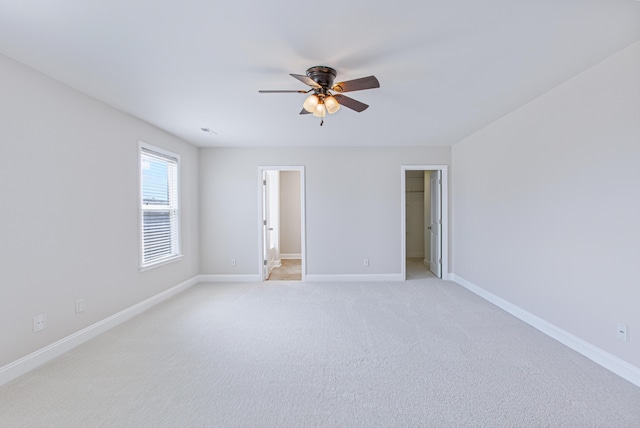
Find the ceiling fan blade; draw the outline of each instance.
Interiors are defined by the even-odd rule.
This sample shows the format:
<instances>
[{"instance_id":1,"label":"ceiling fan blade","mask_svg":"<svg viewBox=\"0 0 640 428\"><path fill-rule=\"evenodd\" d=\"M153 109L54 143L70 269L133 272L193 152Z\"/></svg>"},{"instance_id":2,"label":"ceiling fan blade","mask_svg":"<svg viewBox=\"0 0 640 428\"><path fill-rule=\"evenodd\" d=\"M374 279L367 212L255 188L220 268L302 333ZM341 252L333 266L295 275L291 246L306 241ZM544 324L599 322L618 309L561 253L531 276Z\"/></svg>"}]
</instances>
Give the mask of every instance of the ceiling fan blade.
<instances>
[{"instance_id":1,"label":"ceiling fan blade","mask_svg":"<svg viewBox=\"0 0 640 428\"><path fill-rule=\"evenodd\" d=\"M309 77L305 75L294 74L290 74L290 77L291 76L306 84L307 85L317 89L322 88L319 84Z\"/></svg>"},{"instance_id":2,"label":"ceiling fan blade","mask_svg":"<svg viewBox=\"0 0 640 428\"><path fill-rule=\"evenodd\" d=\"M306 93L310 91L298 90L260 90L257 92L262 93Z\"/></svg>"},{"instance_id":3,"label":"ceiling fan blade","mask_svg":"<svg viewBox=\"0 0 640 428\"><path fill-rule=\"evenodd\" d=\"M351 109L357 112L361 112L365 110L369 107L368 105L346 96L339 94L335 94L334 96L340 105Z\"/></svg>"},{"instance_id":4,"label":"ceiling fan blade","mask_svg":"<svg viewBox=\"0 0 640 428\"><path fill-rule=\"evenodd\" d=\"M307 110L303 108L299 114L301 115L310 114L311 114L311 113L307 111Z\"/></svg>"},{"instance_id":5,"label":"ceiling fan blade","mask_svg":"<svg viewBox=\"0 0 640 428\"><path fill-rule=\"evenodd\" d=\"M380 86L379 82L375 76L370 76L361 78L347 81L343 82L339 82L333 85L332 90L339 92L348 92L369 89L375 88L379 88Z\"/></svg>"}]
</instances>

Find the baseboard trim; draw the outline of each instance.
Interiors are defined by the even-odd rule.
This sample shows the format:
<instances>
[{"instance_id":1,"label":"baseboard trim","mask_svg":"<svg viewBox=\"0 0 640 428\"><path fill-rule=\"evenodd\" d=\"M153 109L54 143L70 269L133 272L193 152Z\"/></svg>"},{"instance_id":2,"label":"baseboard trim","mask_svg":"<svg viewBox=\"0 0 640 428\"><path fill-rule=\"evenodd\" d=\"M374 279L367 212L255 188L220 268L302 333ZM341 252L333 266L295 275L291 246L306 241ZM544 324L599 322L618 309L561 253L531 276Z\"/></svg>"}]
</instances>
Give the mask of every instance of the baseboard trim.
<instances>
[{"instance_id":1,"label":"baseboard trim","mask_svg":"<svg viewBox=\"0 0 640 428\"><path fill-rule=\"evenodd\" d=\"M523 321L547 335L586 357L603 367L634 384L640 387L640 368L633 365L560 328L537 316L499 297L477 285L455 274L449 274L451 280Z\"/></svg>"},{"instance_id":2,"label":"baseboard trim","mask_svg":"<svg viewBox=\"0 0 640 428\"><path fill-rule=\"evenodd\" d=\"M5 384L55 358L92 339L97 336L145 311L154 306L184 291L199 282L199 276L190 279L106 318L19 359L0 368L0 385Z\"/></svg>"},{"instance_id":3,"label":"baseboard trim","mask_svg":"<svg viewBox=\"0 0 640 428\"><path fill-rule=\"evenodd\" d=\"M301 259L301 254L291 253L287 253L283 254L281 253L280 255L281 259Z\"/></svg>"},{"instance_id":4,"label":"baseboard trim","mask_svg":"<svg viewBox=\"0 0 640 428\"><path fill-rule=\"evenodd\" d=\"M261 282L262 278L260 274L236 275L205 274L199 276L199 282L212 282L216 283L227 282Z\"/></svg>"},{"instance_id":5,"label":"baseboard trim","mask_svg":"<svg viewBox=\"0 0 640 428\"><path fill-rule=\"evenodd\" d=\"M323 274L307 274L305 278L306 282L373 282L396 281L404 281L403 274L345 274L341 275Z\"/></svg>"}]
</instances>

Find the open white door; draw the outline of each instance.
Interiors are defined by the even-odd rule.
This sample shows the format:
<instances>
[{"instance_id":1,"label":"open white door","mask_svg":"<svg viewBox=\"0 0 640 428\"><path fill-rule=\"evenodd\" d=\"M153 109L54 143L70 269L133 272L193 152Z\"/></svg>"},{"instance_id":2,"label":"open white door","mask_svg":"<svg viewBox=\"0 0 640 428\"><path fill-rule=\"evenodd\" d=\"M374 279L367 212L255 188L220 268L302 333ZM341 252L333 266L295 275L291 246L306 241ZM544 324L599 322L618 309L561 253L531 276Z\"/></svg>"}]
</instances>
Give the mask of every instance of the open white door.
<instances>
[{"instance_id":1,"label":"open white door","mask_svg":"<svg viewBox=\"0 0 640 428\"><path fill-rule=\"evenodd\" d=\"M262 268L262 274L263 280L267 280L271 271L268 267L268 257L270 245L269 216L269 179L267 171L263 171L262 178L262 218L263 226L262 230L263 236L263 246L262 257L263 261Z\"/></svg>"},{"instance_id":2,"label":"open white door","mask_svg":"<svg viewBox=\"0 0 640 428\"><path fill-rule=\"evenodd\" d=\"M263 279L268 280L271 270L278 265L280 260L279 251L279 171L263 171Z\"/></svg>"},{"instance_id":3,"label":"open white door","mask_svg":"<svg viewBox=\"0 0 640 428\"><path fill-rule=\"evenodd\" d=\"M442 171L438 170L432 172L430 178L431 218L431 222L429 226L430 234L430 271L439 278L442 278L442 211L441 207L442 195Z\"/></svg>"}]
</instances>

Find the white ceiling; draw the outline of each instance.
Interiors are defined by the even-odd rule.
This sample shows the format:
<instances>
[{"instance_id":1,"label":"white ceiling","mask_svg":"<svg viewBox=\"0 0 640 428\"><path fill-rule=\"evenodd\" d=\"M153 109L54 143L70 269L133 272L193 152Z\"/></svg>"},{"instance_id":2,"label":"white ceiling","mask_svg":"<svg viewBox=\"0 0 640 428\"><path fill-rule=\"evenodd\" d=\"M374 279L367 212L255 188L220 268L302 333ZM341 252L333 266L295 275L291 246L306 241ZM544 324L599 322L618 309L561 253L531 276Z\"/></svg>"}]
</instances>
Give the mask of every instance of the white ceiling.
<instances>
[{"instance_id":1,"label":"white ceiling","mask_svg":"<svg viewBox=\"0 0 640 428\"><path fill-rule=\"evenodd\" d=\"M142 119L199 146L261 147L290 146L378 146L451 145L630 44L640 40L640 2L631 0L479 0L313 1L118 0L88 1L66 0L0 0L0 52L113 106ZM338 70L337 82L375 74L382 87L346 94L372 106L361 114L345 108L325 119L323 128L316 117L299 115L305 94L259 94L258 89L309 89L287 74L304 74L307 67L326 64ZM212 128L218 135L202 133L201 127Z\"/></svg>"}]
</instances>

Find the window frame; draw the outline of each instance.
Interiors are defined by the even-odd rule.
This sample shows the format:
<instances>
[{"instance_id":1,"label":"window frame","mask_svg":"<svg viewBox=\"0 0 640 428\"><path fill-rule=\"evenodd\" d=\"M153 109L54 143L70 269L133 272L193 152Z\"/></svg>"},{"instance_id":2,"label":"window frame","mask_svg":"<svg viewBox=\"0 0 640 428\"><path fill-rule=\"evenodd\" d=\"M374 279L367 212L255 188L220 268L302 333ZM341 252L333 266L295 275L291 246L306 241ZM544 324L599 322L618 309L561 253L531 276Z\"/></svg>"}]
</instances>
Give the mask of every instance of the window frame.
<instances>
[{"instance_id":1,"label":"window frame","mask_svg":"<svg viewBox=\"0 0 640 428\"><path fill-rule=\"evenodd\" d=\"M138 175L139 179L138 188L138 217L139 225L138 229L139 239L139 268L141 272L147 270L177 261L183 257L181 247L181 225L180 178L181 172L180 155L158 147L140 141L138 151ZM175 161L176 168L175 181L176 194L175 201L175 230L175 242L171 241L172 253L166 256L154 259L150 261L145 261L144 252L145 248L144 241L144 213L153 210L145 210L144 206L143 177L143 172L142 163L145 152L148 152L151 156L155 155L161 158L165 158L169 161Z\"/></svg>"}]
</instances>

